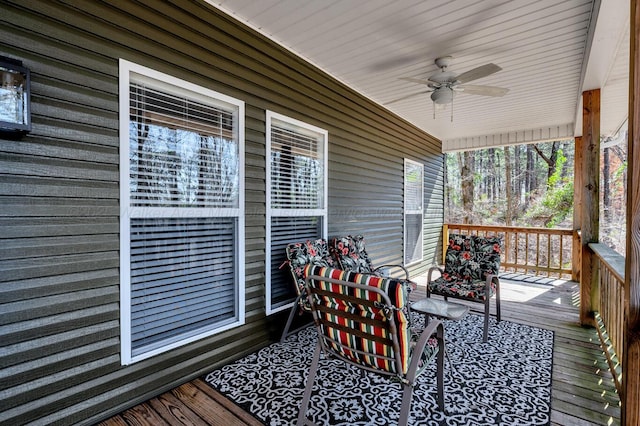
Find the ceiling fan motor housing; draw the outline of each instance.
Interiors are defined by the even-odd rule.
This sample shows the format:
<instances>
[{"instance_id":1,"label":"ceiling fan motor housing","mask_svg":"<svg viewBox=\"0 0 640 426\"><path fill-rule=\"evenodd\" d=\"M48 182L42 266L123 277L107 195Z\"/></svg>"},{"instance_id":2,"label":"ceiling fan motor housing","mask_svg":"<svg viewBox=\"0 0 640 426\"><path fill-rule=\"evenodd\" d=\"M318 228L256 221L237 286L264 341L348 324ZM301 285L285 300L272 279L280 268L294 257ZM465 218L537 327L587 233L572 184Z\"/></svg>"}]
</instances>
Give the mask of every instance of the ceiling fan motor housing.
<instances>
[{"instance_id":1,"label":"ceiling fan motor housing","mask_svg":"<svg viewBox=\"0 0 640 426\"><path fill-rule=\"evenodd\" d=\"M454 93L452 89L448 87L442 87L435 90L430 96L432 101L437 104L447 104L452 102Z\"/></svg>"}]
</instances>

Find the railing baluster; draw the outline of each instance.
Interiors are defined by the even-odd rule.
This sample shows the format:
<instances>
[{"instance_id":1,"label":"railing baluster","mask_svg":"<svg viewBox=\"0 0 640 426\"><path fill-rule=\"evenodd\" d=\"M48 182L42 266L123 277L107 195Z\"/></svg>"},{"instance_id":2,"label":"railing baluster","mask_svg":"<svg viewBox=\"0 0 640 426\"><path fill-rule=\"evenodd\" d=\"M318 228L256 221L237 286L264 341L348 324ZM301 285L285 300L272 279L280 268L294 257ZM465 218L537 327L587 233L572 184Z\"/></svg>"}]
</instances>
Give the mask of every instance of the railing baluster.
<instances>
[{"instance_id":1,"label":"railing baluster","mask_svg":"<svg viewBox=\"0 0 640 426\"><path fill-rule=\"evenodd\" d=\"M536 276L539 275L540 259L540 233L536 233L536 268L535 272Z\"/></svg>"},{"instance_id":2,"label":"railing baluster","mask_svg":"<svg viewBox=\"0 0 640 426\"><path fill-rule=\"evenodd\" d=\"M588 247L594 252L598 263L600 288L600 299L598 305L594 307L596 311L596 318L601 318L597 323L598 334L618 392L622 390L620 381L622 368L625 368L622 364L624 344L625 319L624 314L624 277L625 261L624 257L605 245L591 242Z\"/></svg>"},{"instance_id":3,"label":"railing baluster","mask_svg":"<svg viewBox=\"0 0 640 426\"><path fill-rule=\"evenodd\" d=\"M558 268L562 268L563 262L563 242L564 240L562 235L559 236L560 241L559 260Z\"/></svg>"},{"instance_id":4,"label":"railing baluster","mask_svg":"<svg viewBox=\"0 0 640 426\"><path fill-rule=\"evenodd\" d=\"M550 271L552 266L551 249L551 236L549 233L547 236L547 277L551 276L550 275Z\"/></svg>"}]
</instances>

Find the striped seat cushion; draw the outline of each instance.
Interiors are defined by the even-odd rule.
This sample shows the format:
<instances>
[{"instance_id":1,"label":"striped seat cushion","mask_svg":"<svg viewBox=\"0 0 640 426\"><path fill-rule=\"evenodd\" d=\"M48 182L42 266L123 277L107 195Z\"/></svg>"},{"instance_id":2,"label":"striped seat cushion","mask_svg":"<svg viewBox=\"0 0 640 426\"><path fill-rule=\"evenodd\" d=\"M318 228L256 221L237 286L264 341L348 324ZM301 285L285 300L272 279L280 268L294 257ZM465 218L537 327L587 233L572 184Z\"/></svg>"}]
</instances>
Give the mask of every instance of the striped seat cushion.
<instances>
[{"instance_id":1,"label":"striped seat cushion","mask_svg":"<svg viewBox=\"0 0 640 426\"><path fill-rule=\"evenodd\" d=\"M309 284L314 288L364 299L380 303L381 307L369 307L335 298L324 297L316 302L333 309L334 314L326 313L322 314L329 324L336 324L323 327L322 332L323 336L341 343L339 345L326 340L335 352L353 362L387 372L404 375L407 371L412 343L407 317L407 295L406 288L400 280L391 279L325 267L309 265L305 269L305 277L311 275L332 278L379 288L387 295L394 306L391 317L397 326L401 368L399 372L394 360L395 352L392 343L384 343L367 338L361 331L385 338L389 337L388 327L375 327L353 318L388 319L383 307L384 299L376 293L320 281L313 281ZM384 355L383 359L369 354ZM356 330L352 332L344 330Z\"/></svg>"}]
</instances>

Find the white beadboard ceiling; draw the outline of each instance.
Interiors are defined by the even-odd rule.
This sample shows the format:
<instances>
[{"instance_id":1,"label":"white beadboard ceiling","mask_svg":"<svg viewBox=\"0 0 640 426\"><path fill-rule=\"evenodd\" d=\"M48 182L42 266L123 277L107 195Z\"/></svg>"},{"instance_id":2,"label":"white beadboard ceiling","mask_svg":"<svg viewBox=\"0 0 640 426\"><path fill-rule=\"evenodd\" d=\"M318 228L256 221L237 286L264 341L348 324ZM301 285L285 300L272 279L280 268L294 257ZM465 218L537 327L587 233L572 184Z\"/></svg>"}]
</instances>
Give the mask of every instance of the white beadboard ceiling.
<instances>
[{"instance_id":1,"label":"white beadboard ceiling","mask_svg":"<svg viewBox=\"0 0 640 426\"><path fill-rule=\"evenodd\" d=\"M614 134L627 117L629 50L629 0L272 0L209 0L210 3L264 34L366 96L443 141L443 152L575 136L581 133L581 91L601 87L602 135ZM427 93L396 102L391 101L427 90L426 86L402 80L401 77L426 78L438 70L434 63L435 58L447 55L453 56L449 70L459 74L489 62L499 65L503 70L471 83L509 88L509 93L502 98L457 94L454 100L452 123L450 106L433 116L433 105Z\"/></svg>"}]
</instances>

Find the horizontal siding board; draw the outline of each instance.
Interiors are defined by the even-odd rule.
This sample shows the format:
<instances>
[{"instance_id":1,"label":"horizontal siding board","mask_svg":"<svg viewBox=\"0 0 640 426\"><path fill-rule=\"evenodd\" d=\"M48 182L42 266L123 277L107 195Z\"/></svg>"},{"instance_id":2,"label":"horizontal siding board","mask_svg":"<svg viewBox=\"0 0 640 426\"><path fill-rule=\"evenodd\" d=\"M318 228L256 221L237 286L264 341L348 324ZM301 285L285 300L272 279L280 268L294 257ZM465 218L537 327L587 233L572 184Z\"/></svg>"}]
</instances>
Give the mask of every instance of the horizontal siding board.
<instances>
[{"instance_id":1,"label":"horizontal siding board","mask_svg":"<svg viewBox=\"0 0 640 426\"><path fill-rule=\"evenodd\" d=\"M0 196L8 195L13 196L20 194L31 197L44 197L48 196L70 198L95 198L96 190L100 191L103 198L117 199L119 195L119 189L110 182L109 187L101 188L97 185L93 187L86 181L80 184L75 180L49 179L24 177L19 179L15 178L0 178Z\"/></svg>"},{"instance_id":2,"label":"horizontal siding board","mask_svg":"<svg viewBox=\"0 0 640 426\"><path fill-rule=\"evenodd\" d=\"M10 324L0 326L0 339L8 345L0 360L9 388L15 392L7 404L17 404L0 414L0 422L19 423L32 420L40 423L89 424L266 344L282 328L283 314L266 317L264 310L266 192L265 188L265 109L281 113L329 130L329 234L364 233L374 263L397 263L403 259L403 157L418 161L435 173L425 173L425 213L425 249L425 260L439 240L443 196L441 142L352 91L338 81L203 2L92 2L76 1L3 2L0 6L0 52L21 59L33 70L33 131L21 141L0 141L0 225L2 232L0 244L0 297L8 301ZM118 78L118 58L123 58L245 101L245 297L246 325L126 367L120 366L116 341L119 337L119 269ZM60 381L63 372L72 376Z\"/></svg>"},{"instance_id":3,"label":"horizontal siding board","mask_svg":"<svg viewBox=\"0 0 640 426\"><path fill-rule=\"evenodd\" d=\"M45 317L0 326L0 332L3 337L3 344L8 346L38 338L54 335L61 332L64 332L72 328L81 328L92 324L119 319L118 309L118 305L113 303L109 304L102 303L98 306L73 312L63 312Z\"/></svg>"},{"instance_id":4,"label":"horizontal siding board","mask_svg":"<svg viewBox=\"0 0 640 426\"><path fill-rule=\"evenodd\" d=\"M108 321L104 322L88 325L52 335L39 337L23 342L8 345L4 347L8 355L2 357L2 369L8 368L20 364L42 359L43 355L52 356L58 353L67 351L72 353L75 348L100 342L119 339L119 333L115 330L119 325L119 321ZM48 365L39 361L44 368ZM119 340L116 344L119 346Z\"/></svg>"},{"instance_id":5,"label":"horizontal siding board","mask_svg":"<svg viewBox=\"0 0 640 426\"><path fill-rule=\"evenodd\" d=\"M60 351L44 357L40 357L35 361L28 362L24 360L13 368L3 368L0 377L6 387L14 387L24 383L29 383L42 377L58 372L63 372L67 369L69 365L79 365L109 357L115 356L119 356L119 340L116 336L110 339L103 339L89 343L88 341L78 342L70 351Z\"/></svg>"},{"instance_id":6,"label":"horizontal siding board","mask_svg":"<svg viewBox=\"0 0 640 426\"><path fill-rule=\"evenodd\" d=\"M8 303L3 305L3 314L0 320L0 325L6 325L23 321L27 321L56 314L64 309L70 311L83 309L107 303L119 302L119 295L118 288L101 287L99 288L85 290L45 297L41 297Z\"/></svg>"},{"instance_id":7,"label":"horizontal siding board","mask_svg":"<svg viewBox=\"0 0 640 426\"><path fill-rule=\"evenodd\" d=\"M3 282L0 288L0 299L7 301L18 301L26 299L34 299L40 297L44 297L83 290L87 288L97 288L109 286L117 286L119 283L118 269L103 269L101 270L81 273L61 275L57 275L50 277L41 277L24 280Z\"/></svg>"},{"instance_id":8,"label":"horizontal siding board","mask_svg":"<svg viewBox=\"0 0 640 426\"><path fill-rule=\"evenodd\" d=\"M105 134L99 134L94 127L91 133L85 133L87 137L84 136L77 126L72 129L67 129L51 126L51 131L49 135L36 134L32 133L29 141L8 141L2 144L0 152L18 155L30 155L45 158L67 159L77 161L100 162L117 165L119 160L117 137L112 133L110 137L113 141L110 146L104 147L104 140L110 138ZM38 124L38 131L43 129L42 123ZM77 137L74 142L71 137ZM96 144L99 140L101 145ZM49 137L55 135L55 138Z\"/></svg>"},{"instance_id":9,"label":"horizontal siding board","mask_svg":"<svg viewBox=\"0 0 640 426\"><path fill-rule=\"evenodd\" d=\"M0 227L3 231L2 237L7 239L16 238L47 237L65 235L95 235L113 233L118 230L118 221L116 217L102 217L98 218L76 217L54 217L50 218L10 217L0 217Z\"/></svg>"},{"instance_id":10,"label":"horizontal siding board","mask_svg":"<svg viewBox=\"0 0 640 426\"><path fill-rule=\"evenodd\" d=\"M115 166L107 166L103 164L99 165L94 163L65 160L64 162L61 160L41 159L31 156L22 156L5 154L0 160L0 169L8 170L11 166L12 174L17 175L47 177L56 177L72 179L113 181L115 176L118 176L118 171L114 170Z\"/></svg>"},{"instance_id":11,"label":"horizontal siding board","mask_svg":"<svg viewBox=\"0 0 640 426\"><path fill-rule=\"evenodd\" d=\"M107 268L115 268L119 266L118 252L99 252L101 253L67 255L61 256L49 256L40 258L36 263L33 259L22 259L0 260L0 268L3 272L0 282L5 281L28 279L32 278L87 271L92 271Z\"/></svg>"}]
</instances>

